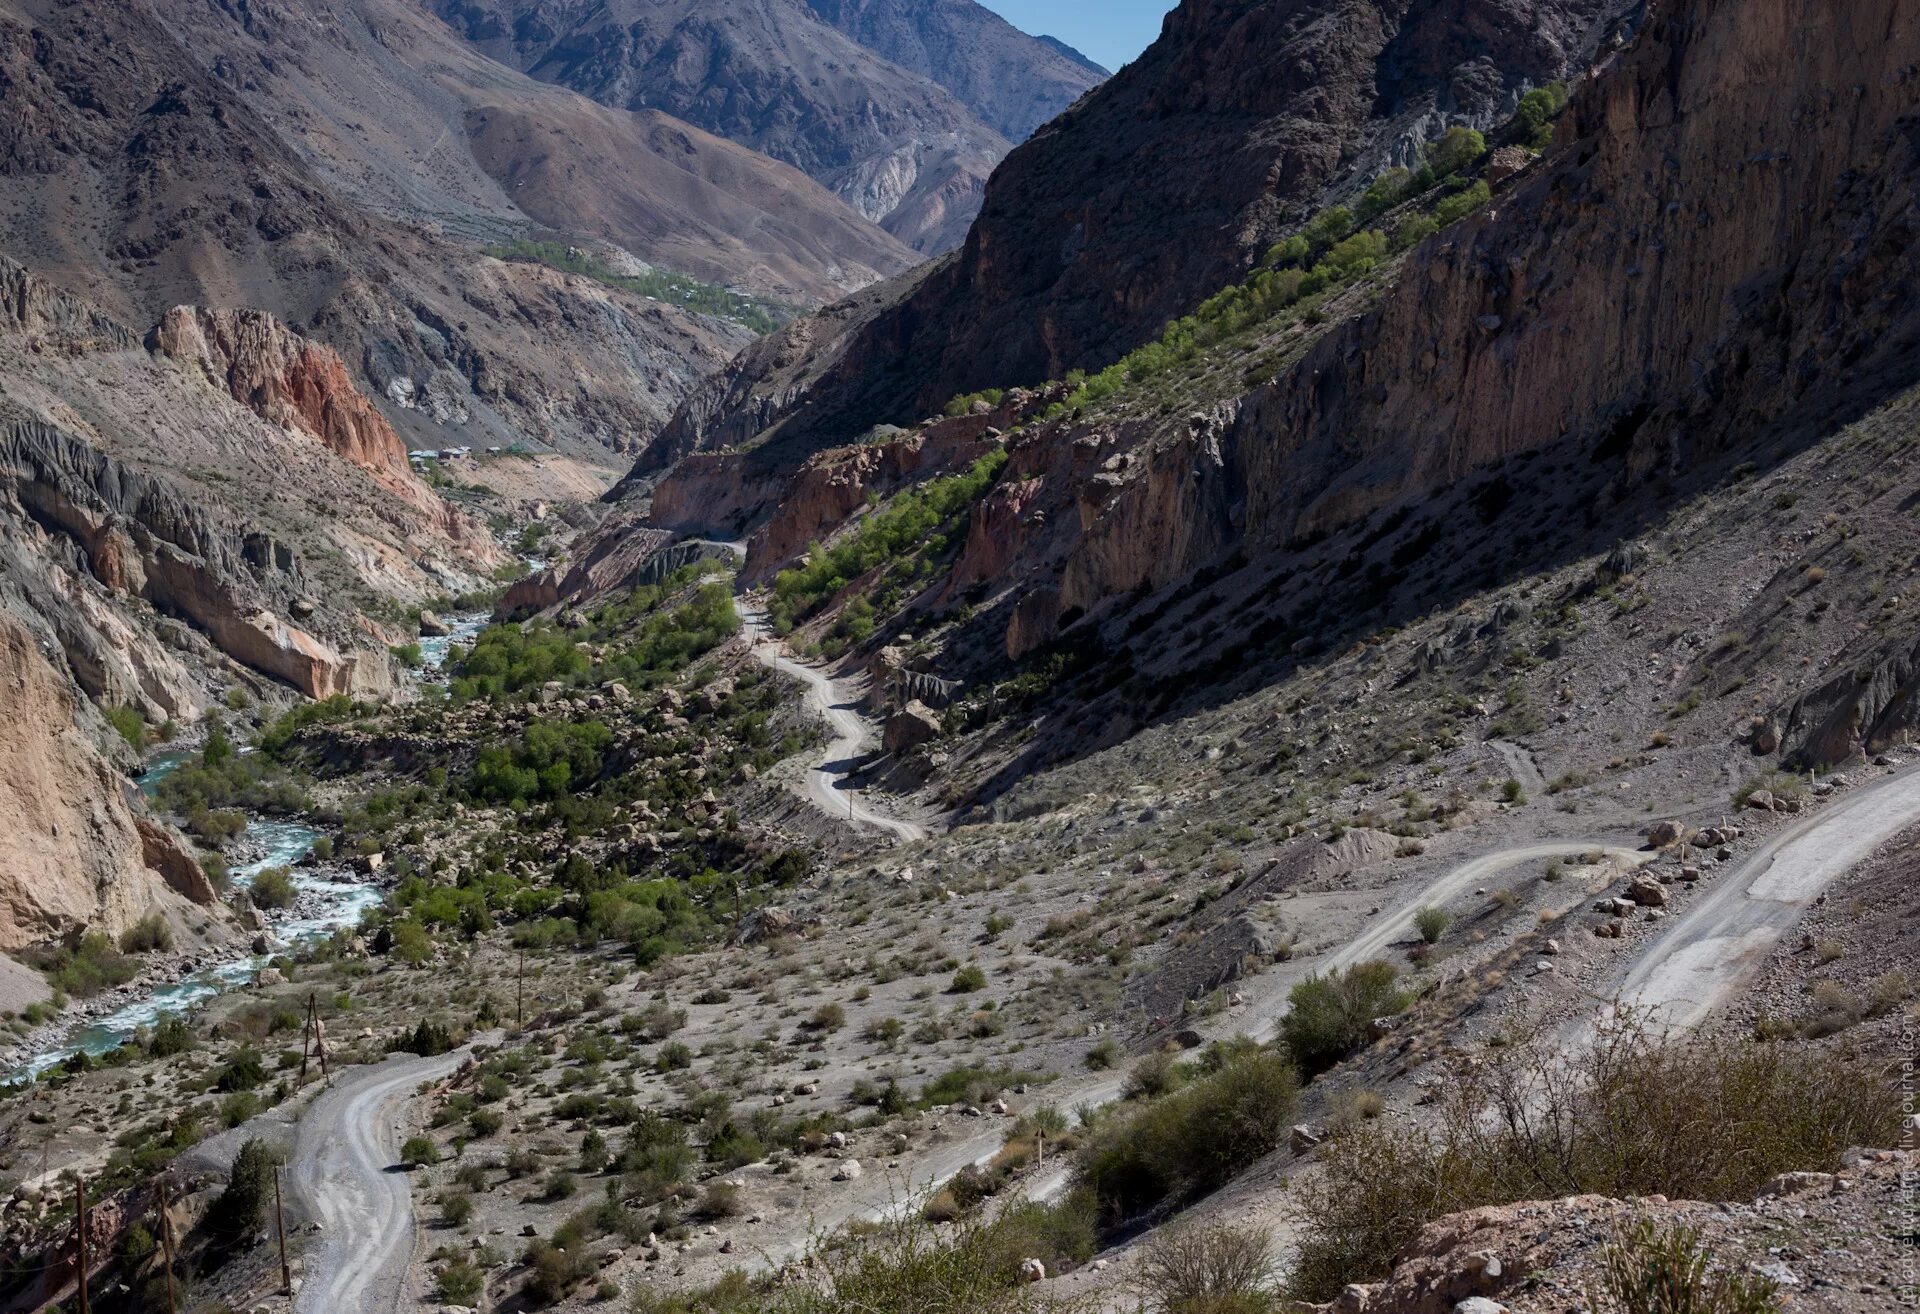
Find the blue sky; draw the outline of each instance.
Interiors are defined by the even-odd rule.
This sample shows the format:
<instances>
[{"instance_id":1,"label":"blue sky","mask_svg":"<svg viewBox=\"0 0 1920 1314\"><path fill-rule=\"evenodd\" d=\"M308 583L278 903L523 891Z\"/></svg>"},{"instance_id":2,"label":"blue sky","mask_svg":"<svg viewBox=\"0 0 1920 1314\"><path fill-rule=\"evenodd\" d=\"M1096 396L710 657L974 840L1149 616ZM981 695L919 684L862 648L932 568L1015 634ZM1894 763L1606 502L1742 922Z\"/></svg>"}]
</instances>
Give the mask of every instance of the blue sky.
<instances>
[{"instance_id":1,"label":"blue sky","mask_svg":"<svg viewBox=\"0 0 1920 1314\"><path fill-rule=\"evenodd\" d=\"M1164 15L1176 6L1177 0L981 0L984 4L1027 32L1055 36L1110 69L1116 70L1134 58L1158 36Z\"/></svg>"}]
</instances>

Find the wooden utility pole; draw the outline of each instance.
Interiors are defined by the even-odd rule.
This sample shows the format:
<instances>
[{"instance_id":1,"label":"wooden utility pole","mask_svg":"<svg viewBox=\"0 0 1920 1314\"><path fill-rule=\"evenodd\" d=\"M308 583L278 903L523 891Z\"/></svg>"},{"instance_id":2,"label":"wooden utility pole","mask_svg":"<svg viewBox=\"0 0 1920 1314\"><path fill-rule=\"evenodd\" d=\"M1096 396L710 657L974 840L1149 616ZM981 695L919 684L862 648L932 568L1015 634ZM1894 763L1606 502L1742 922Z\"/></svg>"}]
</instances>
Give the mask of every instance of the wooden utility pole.
<instances>
[{"instance_id":1,"label":"wooden utility pole","mask_svg":"<svg viewBox=\"0 0 1920 1314\"><path fill-rule=\"evenodd\" d=\"M524 1023L524 986L525 948L519 950L516 989L516 1028L522 1027Z\"/></svg>"},{"instance_id":2,"label":"wooden utility pole","mask_svg":"<svg viewBox=\"0 0 1920 1314\"><path fill-rule=\"evenodd\" d=\"M292 1288L291 1272L287 1255L280 1181L280 1166L276 1164L274 1169L275 1210L283 1293L291 1294Z\"/></svg>"},{"instance_id":3,"label":"wooden utility pole","mask_svg":"<svg viewBox=\"0 0 1920 1314\"><path fill-rule=\"evenodd\" d=\"M314 1010L314 997L311 993L303 1024L303 1050L301 1067L298 1084L303 1087L308 1075L309 1056Z\"/></svg>"},{"instance_id":4,"label":"wooden utility pole","mask_svg":"<svg viewBox=\"0 0 1920 1314\"><path fill-rule=\"evenodd\" d=\"M88 1280L90 1261L84 1177L77 1177L76 1182L77 1202L76 1228L78 1244L78 1308L81 1314L90 1314Z\"/></svg>"},{"instance_id":5,"label":"wooden utility pole","mask_svg":"<svg viewBox=\"0 0 1920 1314\"><path fill-rule=\"evenodd\" d=\"M164 1176L157 1178L160 1240L165 1261L163 1280L165 1287L168 1314L177 1314L174 1290L174 1268L175 1260L171 1224L168 1208L166 1180Z\"/></svg>"}]
</instances>

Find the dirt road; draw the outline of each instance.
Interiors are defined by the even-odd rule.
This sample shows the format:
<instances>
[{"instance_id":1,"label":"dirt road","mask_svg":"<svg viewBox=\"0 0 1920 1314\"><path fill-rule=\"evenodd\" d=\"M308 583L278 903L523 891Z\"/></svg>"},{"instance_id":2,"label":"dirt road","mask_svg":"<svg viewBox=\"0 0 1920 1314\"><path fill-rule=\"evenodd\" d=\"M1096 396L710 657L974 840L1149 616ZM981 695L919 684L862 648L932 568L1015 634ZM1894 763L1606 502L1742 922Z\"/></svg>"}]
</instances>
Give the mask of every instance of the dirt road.
<instances>
[{"instance_id":1,"label":"dirt road","mask_svg":"<svg viewBox=\"0 0 1920 1314\"><path fill-rule=\"evenodd\" d=\"M1278 966L1258 979L1265 989L1249 992L1249 1004L1210 1029L1214 1039L1242 1033L1264 1041L1273 1039L1287 1010L1290 986L1309 975L1327 973L1384 955L1394 943L1415 937L1414 917L1419 908L1444 905L1485 883L1498 873L1533 862L1602 852L1620 870L1644 865L1653 855L1604 841L1573 841L1536 844L1498 851L1461 863L1370 922L1362 933L1330 954ZM917 1158L907 1171L908 1180L880 1178L806 1221L810 1227L787 1246L769 1252L782 1263L803 1253L811 1234L832 1230L852 1220L881 1221L898 1215L964 1168L990 1160L1003 1146L1007 1127L997 1120L982 1120L978 1131ZM1101 1106L1119 1100L1127 1074L1116 1072L1061 1081L1046 1088L1046 1102L1064 1110ZM1026 1184L1027 1196L1048 1200L1067 1185L1068 1172L1065 1165ZM1582 891L1572 891L1572 907L1589 897Z\"/></svg>"},{"instance_id":2,"label":"dirt road","mask_svg":"<svg viewBox=\"0 0 1920 1314\"><path fill-rule=\"evenodd\" d=\"M1795 927L1826 886L1920 819L1920 770L1909 770L1848 791L1774 837L1730 873L1719 876L1703 897L1670 925L1654 944L1601 991L1603 997L1646 1012L1653 1023L1677 1029L1693 1028L1748 985L1774 946Z\"/></svg>"},{"instance_id":3,"label":"dirt road","mask_svg":"<svg viewBox=\"0 0 1920 1314\"><path fill-rule=\"evenodd\" d=\"M857 698L844 683L830 679L824 672L788 657L783 645L772 637L765 614L742 609L741 615L756 658L765 665L803 682L807 707L827 722L835 737L816 765L807 772L807 797L823 813L854 826L886 831L905 843L925 839L927 832L921 825L884 814L868 805L857 793L840 787L872 749L876 736L872 724L857 711Z\"/></svg>"},{"instance_id":4,"label":"dirt road","mask_svg":"<svg viewBox=\"0 0 1920 1314\"><path fill-rule=\"evenodd\" d=\"M321 1223L321 1245L309 1259L307 1276L295 1302L296 1314L386 1314L420 1305L408 1288L408 1275L419 1236L408 1175L398 1168L405 1105L421 1083L447 1076L466 1056L465 1050L437 1058L395 1057L381 1064L349 1070L301 1116L289 1172L293 1189L307 1216Z\"/></svg>"}]
</instances>

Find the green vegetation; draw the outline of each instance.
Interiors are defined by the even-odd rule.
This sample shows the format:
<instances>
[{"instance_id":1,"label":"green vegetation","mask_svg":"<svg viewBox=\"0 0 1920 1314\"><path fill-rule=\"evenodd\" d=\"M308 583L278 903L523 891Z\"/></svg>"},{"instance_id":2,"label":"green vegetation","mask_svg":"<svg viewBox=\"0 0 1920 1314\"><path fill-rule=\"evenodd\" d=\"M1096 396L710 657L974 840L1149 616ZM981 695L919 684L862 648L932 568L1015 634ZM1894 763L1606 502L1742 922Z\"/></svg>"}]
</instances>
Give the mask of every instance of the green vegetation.
<instances>
[{"instance_id":1,"label":"green vegetation","mask_svg":"<svg viewBox=\"0 0 1920 1314\"><path fill-rule=\"evenodd\" d=\"M976 404L983 402L990 407L997 407L1005 397L1005 389L990 388L981 391L959 395L950 400L942 411L946 417L957 417L970 414Z\"/></svg>"},{"instance_id":2,"label":"green vegetation","mask_svg":"<svg viewBox=\"0 0 1920 1314\"><path fill-rule=\"evenodd\" d=\"M1270 1287L1273 1271L1269 1236L1255 1228L1175 1223L1160 1230L1144 1247L1138 1281L1147 1299L1146 1314L1264 1314L1275 1307Z\"/></svg>"},{"instance_id":3,"label":"green vegetation","mask_svg":"<svg viewBox=\"0 0 1920 1314\"><path fill-rule=\"evenodd\" d=\"M1702 1244L1699 1230L1682 1227L1661 1234L1648 1219L1642 1219L1605 1249L1603 1290L1620 1314L1776 1314L1783 1304L1778 1283L1761 1276L1726 1271L1715 1272L1708 1249Z\"/></svg>"},{"instance_id":4,"label":"green vegetation","mask_svg":"<svg viewBox=\"0 0 1920 1314\"><path fill-rule=\"evenodd\" d=\"M1267 327L1292 316L1312 320L1327 294L1366 276L1380 263L1487 205L1492 197L1486 182L1470 177L1489 152L1483 134L1457 125L1426 147L1421 169L1391 168L1376 178L1353 209L1336 205L1313 215L1297 232L1270 247L1260 268L1247 282L1217 292L1188 315L1169 323L1158 338L1090 377L1079 370L1067 375L1071 395L1047 410L1050 417L1100 402L1196 360L1201 354L1256 327ZM1504 132L1531 142L1546 134L1567 100L1563 87L1531 91ZM1377 217L1418 201L1389 231L1367 228Z\"/></svg>"},{"instance_id":5,"label":"green vegetation","mask_svg":"<svg viewBox=\"0 0 1920 1314\"><path fill-rule=\"evenodd\" d=\"M498 259L537 263L590 278L609 286L711 316L733 320L757 334L768 334L793 318L793 309L776 303L757 299L665 270L655 269L636 275L619 274L589 252L560 242L522 240L488 249L488 254Z\"/></svg>"},{"instance_id":6,"label":"green vegetation","mask_svg":"<svg viewBox=\"0 0 1920 1314\"><path fill-rule=\"evenodd\" d=\"M138 973L138 963L117 950L104 932L75 932L55 947L26 951L23 957L42 972L54 990L76 998L85 998L131 981Z\"/></svg>"},{"instance_id":7,"label":"green vegetation","mask_svg":"<svg viewBox=\"0 0 1920 1314\"><path fill-rule=\"evenodd\" d=\"M121 705L104 709L103 714L114 730L136 751L144 749L148 730L144 717L138 708L128 705Z\"/></svg>"},{"instance_id":8,"label":"green vegetation","mask_svg":"<svg viewBox=\"0 0 1920 1314\"><path fill-rule=\"evenodd\" d=\"M578 723L536 721L528 725L523 738L515 744L483 748L476 761L472 779L473 792L482 799L509 804L560 797L574 790L576 782L591 782L601 775L605 752L612 742L612 733L603 722L594 720Z\"/></svg>"},{"instance_id":9,"label":"green vegetation","mask_svg":"<svg viewBox=\"0 0 1920 1314\"><path fill-rule=\"evenodd\" d=\"M208 1213L207 1226L216 1246L223 1250L233 1250L248 1240L261 1228L267 1201L272 1198L273 1177L278 1161L269 1147L259 1140L250 1139L242 1146L233 1163L228 1183Z\"/></svg>"},{"instance_id":10,"label":"green vegetation","mask_svg":"<svg viewBox=\"0 0 1920 1314\"><path fill-rule=\"evenodd\" d=\"M166 952L172 949L174 941L172 927L161 914L153 913L145 917L122 933L119 946L123 953L138 954L157 952Z\"/></svg>"},{"instance_id":11,"label":"green vegetation","mask_svg":"<svg viewBox=\"0 0 1920 1314\"><path fill-rule=\"evenodd\" d=\"M1555 122L1567 105L1570 95L1561 83L1551 83L1531 90L1523 96L1504 134L1508 140L1542 151L1551 145Z\"/></svg>"},{"instance_id":12,"label":"green vegetation","mask_svg":"<svg viewBox=\"0 0 1920 1314\"><path fill-rule=\"evenodd\" d=\"M1307 1301L1331 1300L1347 1283L1385 1276L1395 1255L1428 1222L1447 1214L1484 1206L1592 1193L1618 1198L1655 1195L1710 1201L1751 1199L1770 1178L1785 1171L1832 1170L1848 1146L1893 1144L1900 1126L1900 1103L1886 1074L1870 1063L1826 1053L1691 1035L1670 1043L1634 1026L1613 1030L1578 1057L1543 1050L1460 1067L1445 1085L1447 1099L1434 1129L1364 1120L1342 1129L1322 1152L1324 1175L1301 1184L1298 1211L1304 1239L1290 1294Z\"/></svg>"},{"instance_id":13,"label":"green vegetation","mask_svg":"<svg viewBox=\"0 0 1920 1314\"><path fill-rule=\"evenodd\" d=\"M984 454L965 472L939 478L894 498L886 507L867 516L854 531L828 550L815 544L802 565L782 571L776 579L772 614L777 632L784 634L832 600L848 583L880 567L902 562L920 551L935 559L945 551L948 543L939 531L967 511L990 489L1009 458L1003 449Z\"/></svg>"},{"instance_id":14,"label":"green vegetation","mask_svg":"<svg viewBox=\"0 0 1920 1314\"><path fill-rule=\"evenodd\" d=\"M1293 1065L1273 1050L1244 1046L1215 1053L1216 1069L1193 1076L1171 1094L1138 1107L1120 1107L1099 1118L1075 1158L1075 1181L1097 1201L1102 1220L1117 1225L1167 1201L1184 1201L1221 1186L1248 1165L1283 1144L1298 1101L1299 1083Z\"/></svg>"},{"instance_id":15,"label":"green vegetation","mask_svg":"<svg viewBox=\"0 0 1920 1314\"><path fill-rule=\"evenodd\" d=\"M1384 962L1372 961L1351 965L1344 973L1311 977L1295 986L1289 994L1290 1009L1281 1022L1281 1040L1303 1072L1312 1075L1328 1069L1358 1050L1366 1042L1372 1020L1400 1013L1410 1005L1412 999L1397 986L1398 969Z\"/></svg>"},{"instance_id":16,"label":"green vegetation","mask_svg":"<svg viewBox=\"0 0 1920 1314\"><path fill-rule=\"evenodd\" d=\"M1433 907L1423 907L1415 913L1415 925L1424 942L1430 945L1439 942L1451 924L1451 917L1445 910Z\"/></svg>"},{"instance_id":17,"label":"green vegetation","mask_svg":"<svg viewBox=\"0 0 1920 1314\"><path fill-rule=\"evenodd\" d=\"M312 800L269 753L242 754L236 750L224 727L215 718L199 755L185 762L159 785L158 798L168 809L185 819L188 829L204 843L217 847L243 832L246 822L243 809L278 815L293 815L311 810Z\"/></svg>"},{"instance_id":18,"label":"green vegetation","mask_svg":"<svg viewBox=\"0 0 1920 1314\"><path fill-rule=\"evenodd\" d=\"M255 875L248 887L248 896L255 906L264 910L278 910L291 907L297 895L291 870L283 865L264 869Z\"/></svg>"},{"instance_id":19,"label":"green vegetation","mask_svg":"<svg viewBox=\"0 0 1920 1314\"><path fill-rule=\"evenodd\" d=\"M472 649L459 658L459 674L450 687L456 703L480 698L499 699L538 690L549 682L572 686L620 681L638 685L656 685L738 632L739 622L727 583L715 581L698 586L681 606L668 608L663 604L701 576L703 567L696 563L657 586L638 588L620 602L608 604L593 615L587 639L609 639L607 656L596 664L583 649L583 636L547 623L494 625L478 636Z\"/></svg>"},{"instance_id":20,"label":"green vegetation","mask_svg":"<svg viewBox=\"0 0 1920 1314\"><path fill-rule=\"evenodd\" d=\"M390 650L393 657L404 667L411 670L418 670L422 665L424 660L421 646L418 641L410 641L403 644L393 646Z\"/></svg>"}]
</instances>

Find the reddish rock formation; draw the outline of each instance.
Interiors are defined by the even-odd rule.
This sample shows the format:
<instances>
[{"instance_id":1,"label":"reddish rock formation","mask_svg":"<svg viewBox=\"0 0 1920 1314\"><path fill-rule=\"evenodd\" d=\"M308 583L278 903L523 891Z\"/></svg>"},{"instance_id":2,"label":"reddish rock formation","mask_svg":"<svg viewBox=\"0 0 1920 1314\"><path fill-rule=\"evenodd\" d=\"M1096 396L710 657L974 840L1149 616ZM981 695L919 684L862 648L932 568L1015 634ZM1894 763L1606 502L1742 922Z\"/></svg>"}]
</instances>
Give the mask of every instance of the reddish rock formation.
<instances>
[{"instance_id":1,"label":"reddish rock formation","mask_svg":"<svg viewBox=\"0 0 1920 1314\"><path fill-rule=\"evenodd\" d=\"M410 470L406 445L375 406L355 386L340 357L330 348L302 337L265 312L181 306L171 309L149 336L149 348L169 358L197 368L214 384L269 422L316 438L340 457L370 472L379 484L427 517L431 526L493 565L504 559L492 539L446 503Z\"/></svg>"}]
</instances>

